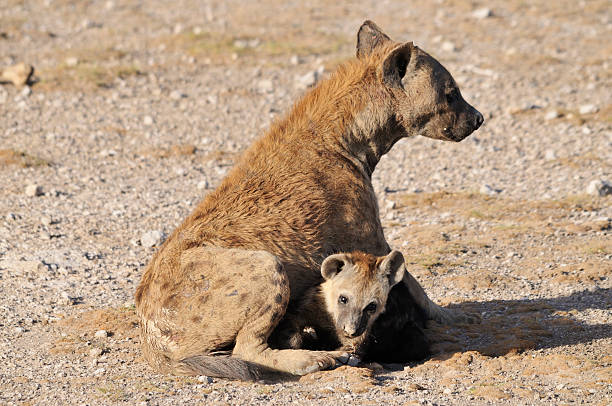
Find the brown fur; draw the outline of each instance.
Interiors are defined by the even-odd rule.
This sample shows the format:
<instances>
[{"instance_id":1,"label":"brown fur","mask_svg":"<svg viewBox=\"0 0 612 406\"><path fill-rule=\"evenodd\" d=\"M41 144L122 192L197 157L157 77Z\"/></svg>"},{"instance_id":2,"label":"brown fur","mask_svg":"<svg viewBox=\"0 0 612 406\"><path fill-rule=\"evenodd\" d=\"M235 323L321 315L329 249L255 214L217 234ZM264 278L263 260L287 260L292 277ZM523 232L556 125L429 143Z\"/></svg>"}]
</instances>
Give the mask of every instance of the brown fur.
<instances>
[{"instance_id":1,"label":"brown fur","mask_svg":"<svg viewBox=\"0 0 612 406\"><path fill-rule=\"evenodd\" d=\"M298 101L291 111L251 146L217 189L208 195L166 241L147 266L135 296L141 326L143 355L159 371L196 374L220 364L217 375L239 378L256 377L258 366L299 375L331 366L348 355L342 352L314 352L299 350L270 350L266 341L285 313L288 304L320 281L319 266L328 253L359 250L381 256L390 252L380 221L371 175L379 159L402 137L416 135L459 141L480 125L483 117L461 98L450 74L433 58L410 43L401 44L390 41L372 22L366 22L359 31L358 57L340 66L337 71ZM460 316L434 304L407 271L403 281L412 296L428 317L444 321L456 320ZM232 357L218 362L206 355L221 350L231 351ZM380 33L378 42L372 46L366 38L372 33Z\"/></svg>"},{"instance_id":2,"label":"brown fur","mask_svg":"<svg viewBox=\"0 0 612 406\"><path fill-rule=\"evenodd\" d=\"M379 315L384 311L388 295L392 287L402 280L405 266L403 256L397 251L392 251L389 255L378 257L357 251L349 254L336 254L329 257L322 263L322 273L325 280L320 285L309 289L298 302L295 308L289 309L285 318L271 337L270 343L281 348L324 350L334 350L339 349L351 352L362 358L366 355L367 343L372 325ZM339 303L339 297L346 299L347 303ZM368 305L374 305L374 310L368 309Z\"/></svg>"}]
</instances>

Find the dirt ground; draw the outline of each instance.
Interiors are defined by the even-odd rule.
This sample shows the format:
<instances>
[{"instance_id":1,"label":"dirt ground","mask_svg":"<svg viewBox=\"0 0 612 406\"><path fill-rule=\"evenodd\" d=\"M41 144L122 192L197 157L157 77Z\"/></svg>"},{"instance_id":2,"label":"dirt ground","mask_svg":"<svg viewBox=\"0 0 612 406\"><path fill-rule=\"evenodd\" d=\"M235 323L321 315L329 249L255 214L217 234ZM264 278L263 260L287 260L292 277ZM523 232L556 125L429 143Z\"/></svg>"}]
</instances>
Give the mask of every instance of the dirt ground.
<instances>
[{"instance_id":1,"label":"dirt ground","mask_svg":"<svg viewBox=\"0 0 612 406\"><path fill-rule=\"evenodd\" d=\"M572 1L472 1L468 0L331 2L327 1L152 1L2 0L0 8L0 69L23 61L36 67L30 87L0 86L0 404L151 404L427 404L612 404L612 196L594 195L592 181L612 181L612 9L608 0ZM312 81L354 54L356 31L364 19L373 19L395 39L413 42L439 59L455 77L466 99L485 115L485 126L457 145L423 138L404 139L382 160L373 176L386 235L392 247L402 250L413 273L437 303L481 314L481 324L448 326L431 323L429 330L435 354L424 362L373 369L344 367L281 383L239 383L220 379L162 376L153 372L141 359L133 297L143 269L161 241L223 177L237 156L301 95Z\"/></svg>"}]
</instances>

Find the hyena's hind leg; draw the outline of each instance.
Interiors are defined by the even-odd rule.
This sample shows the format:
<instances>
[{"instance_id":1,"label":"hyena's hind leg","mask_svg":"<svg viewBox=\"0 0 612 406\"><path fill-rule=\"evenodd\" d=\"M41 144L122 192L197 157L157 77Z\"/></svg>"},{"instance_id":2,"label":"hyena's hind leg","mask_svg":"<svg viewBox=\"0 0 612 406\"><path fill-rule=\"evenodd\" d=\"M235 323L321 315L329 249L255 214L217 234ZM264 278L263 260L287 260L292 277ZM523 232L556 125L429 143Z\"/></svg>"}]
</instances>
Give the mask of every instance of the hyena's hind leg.
<instances>
[{"instance_id":1,"label":"hyena's hind leg","mask_svg":"<svg viewBox=\"0 0 612 406\"><path fill-rule=\"evenodd\" d=\"M268 286L258 290L261 306L251 309L245 323L238 333L232 356L278 371L298 375L302 375L324 369L328 369L347 362L349 358L349 354L343 351L335 351L281 350L269 348L268 340L273 331L285 314L290 292L288 278L282 266L274 256L268 254L269 258L259 265L265 267L273 277Z\"/></svg>"}]
</instances>

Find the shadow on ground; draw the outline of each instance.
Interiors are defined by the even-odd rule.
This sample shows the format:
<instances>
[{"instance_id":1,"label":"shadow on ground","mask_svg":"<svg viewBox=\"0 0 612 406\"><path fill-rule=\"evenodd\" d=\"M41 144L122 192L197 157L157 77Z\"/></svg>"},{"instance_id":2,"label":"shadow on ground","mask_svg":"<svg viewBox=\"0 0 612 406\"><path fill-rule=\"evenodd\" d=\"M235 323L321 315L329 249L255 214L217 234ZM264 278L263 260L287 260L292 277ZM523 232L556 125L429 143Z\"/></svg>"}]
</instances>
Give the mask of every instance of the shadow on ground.
<instances>
[{"instance_id":1,"label":"shadow on ground","mask_svg":"<svg viewBox=\"0 0 612 406\"><path fill-rule=\"evenodd\" d=\"M453 352L476 351L485 356L500 356L532 349L551 348L589 342L599 339L612 337L612 324L585 324L575 317L576 313L590 309L601 310L608 310L612 308L612 288L598 289L586 290L555 298L541 299L507 300L480 302L466 302L452 306L465 312L480 314L483 320L478 324L464 324L453 326L442 325L432 322L428 327L427 331L432 342L432 348L435 358L450 356Z\"/></svg>"}]
</instances>

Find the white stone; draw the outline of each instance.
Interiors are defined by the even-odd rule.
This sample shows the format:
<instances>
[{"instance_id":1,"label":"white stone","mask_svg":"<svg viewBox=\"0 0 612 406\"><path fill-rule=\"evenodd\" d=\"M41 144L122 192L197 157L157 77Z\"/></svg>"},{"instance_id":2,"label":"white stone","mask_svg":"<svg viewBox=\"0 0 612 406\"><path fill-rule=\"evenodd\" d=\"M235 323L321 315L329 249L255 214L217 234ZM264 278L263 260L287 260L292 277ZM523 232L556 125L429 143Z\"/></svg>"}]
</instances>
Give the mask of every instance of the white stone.
<instances>
[{"instance_id":1,"label":"white stone","mask_svg":"<svg viewBox=\"0 0 612 406\"><path fill-rule=\"evenodd\" d=\"M95 338L107 338L108 336L108 332L105 330L99 330L94 334Z\"/></svg>"},{"instance_id":2,"label":"white stone","mask_svg":"<svg viewBox=\"0 0 612 406\"><path fill-rule=\"evenodd\" d=\"M69 57L65 59L65 62L66 66L70 67L74 67L78 65L79 61L77 57Z\"/></svg>"},{"instance_id":3,"label":"white stone","mask_svg":"<svg viewBox=\"0 0 612 406\"><path fill-rule=\"evenodd\" d=\"M200 190L206 189L210 186L209 185L207 180L203 180L199 182L198 183L196 187Z\"/></svg>"},{"instance_id":4,"label":"white stone","mask_svg":"<svg viewBox=\"0 0 612 406\"><path fill-rule=\"evenodd\" d=\"M257 88L260 93L272 93L274 90L274 85L272 81L268 79L261 79L257 84Z\"/></svg>"},{"instance_id":5,"label":"white stone","mask_svg":"<svg viewBox=\"0 0 612 406\"><path fill-rule=\"evenodd\" d=\"M490 185L485 184L481 186L480 191L481 194L490 195L495 195L499 193L500 191L490 186Z\"/></svg>"},{"instance_id":6,"label":"white stone","mask_svg":"<svg viewBox=\"0 0 612 406\"><path fill-rule=\"evenodd\" d=\"M42 186L37 185L33 184L29 184L31 185L26 186L25 191L26 196L32 197L44 195Z\"/></svg>"},{"instance_id":7,"label":"white stone","mask_svg":"<svg viewBox=\"0 0 612 406\"><path fill-rule=\"evenodd\" d=\"M185 97L186 97L186 95L177 90L173 90L169 95L171 99L175 100L179 100Z\"/></svg>"},{"instance_id":8,"label":"white stone","mask_svg":"<svg viewBox=\"0 0 612 406\"><path fill-rule=\"evenodd\" d=\"M547 121L553 120L560 117L561 114L556 110L549 110L545 115L545 120L549 120Z\"/></svg>"},{"instance_id":9,"label":"white stone","mask_svg":"<svg viewBox=\"0 0 612 406\"><path fill-rule=\"evenodd\" d=\"M300 59L298 55L292 55L290 59L290 63L293 65L298 65L300 63Z\"/></svg>"},{"instance_id":10,"label":"white stone","mask_svg":"<svg viewBox=\"0 0 612 406\"><path fill-rule=\"evenodd\" d=\"M588 104L580 106L579 111L580 114L593 114L598 112L599 111L598 107L592 104Z\"/></svg>"},{"instance_id":11,"label":"white stone","mask_svg":"<svg viewBox=\"0 0 612 406\"><path fill-rule=\"evenodd\" d=\"M27 86L24 86L20 93L23 97L29 97L31 95L32 91L30 87L30 86L25 85Z\"/></svg>"},{"instance_id":12,"label":"white stone","mask_svg":"<svg viewBox=\"0 0 612 406\"><path fill-rule=\"evenodd\" d=\"M89 351L90 356L94 357L98 357L98 356L102 355L103 351L101 348L95 347Z\"/></svg>"},{"instance_id":13,"label":"white stone","mask_svg":"<svg viewBox=\"0 0 612 406\"><path fill-rule=\"evenodd\" d=\"M549 149L545 151L544 157L546 161L549 161L557 159L557 156L554 150L550 149Z\"/></svg>"},{"instance_id":14,"label":"white stone","mask_svg":"<svg viewBox=\"0 0 612 406\"><path fill-rule=\"evenodd\" d=\"M444 394L448 395L452 394L452 390L449 388L445 388L443 391Z\"/></svg>"},{"instance_id":15,"label":"white stone","mask_svg":"<svg viewBox=\"0 0 612 406\"><path fill-rule=\"evenodd\" d=\"M441 45L441 49L446 52L452 52L456 51L456 47L455 44L449 41L444 41Z\"/></svg>"},{"instance_id":16,"label":"white stone","mask_svg":"<svg viewBox=\"0 0 612 406\"><path fill-rule=\"evenodd\" d=\"M489 8L481 8L472 12L472 17L476 18L477 19L483 19L494 16L493 15L493 11Z\"/></svg>"},{"instance_id":17,"label":"white stone","mask_svg":"<svg viewBox=\"0 0 612 406\"><path fill-rule=\"evenodd\" d=\"M154 122L152 117L147 115L143 119L143 124L147 126L149 126L153 124L153 122Z\"/></svg>"},{"instance_id":18,"label":"white stone","mask_svg":"<svg viewBox=\"0 0 612 406\"><path fill-rule=\"evenodd\" d=\"M150 247L159 246L163 242L164 236L162 232L157 230L153 230L148 232L143 233L140 240L142 246L149 248Z\"/></svg>"},{"instance_id":19,"label":"white stone","mask_svg":"<svg viewBox=\"0 0 612 406\"><path fill-rule=\"evenodd\" d=\"M594 180L589 183L586 190L588 194L598 196L606 196L612 194L612 184L605 180Z\"/></svg>"}]
</instances>

